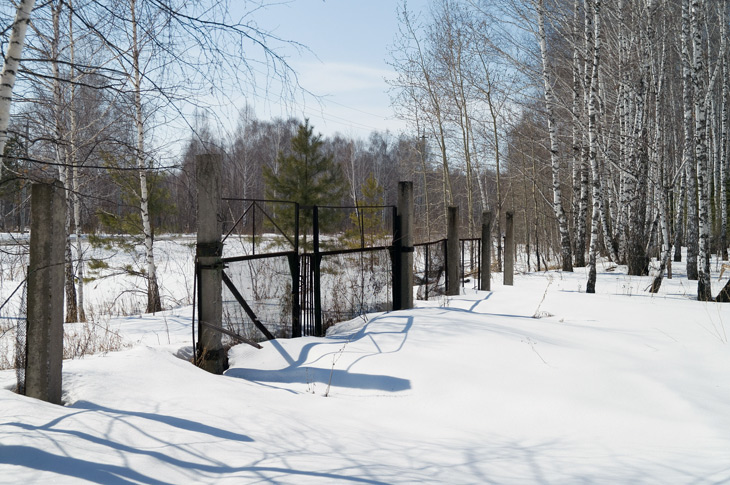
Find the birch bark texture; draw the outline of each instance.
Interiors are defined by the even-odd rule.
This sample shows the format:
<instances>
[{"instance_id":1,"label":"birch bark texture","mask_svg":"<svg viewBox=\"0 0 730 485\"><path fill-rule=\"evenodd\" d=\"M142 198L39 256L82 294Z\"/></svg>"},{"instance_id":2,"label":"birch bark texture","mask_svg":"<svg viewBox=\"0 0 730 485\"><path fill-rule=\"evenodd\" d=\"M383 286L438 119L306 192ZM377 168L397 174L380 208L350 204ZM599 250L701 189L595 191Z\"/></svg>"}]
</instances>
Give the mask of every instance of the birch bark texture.
<instances>
[{"instance_id":1,"label":"birch bark texture","mask_svg":"<svg viewBox=\"0 0 730 485\"><path fill-rule=\"evenodd\" d=\"M589 246L588 271L588 278L586 288L586 293L595 293L597 255L599 239L599 227L602 210L602 202L603 198L601 180L601 173L598 161L597 128L597 121L598 111L597 107L598 85L598 74L600 59L600 12L601 4L600 0L594 0L591 15L587 12L586 17L592 16L593 22L592 64L589 88L588 121L589 155L592 178L592 193L593 199L591 221L591 234Z\"/></svg>"},{"instance_id":2,"label":"birch bark texture","mask_svg":"<svg viewBox=\"0 0 730 485\"><path fill-rule=\"evenodd\" d=\"M7 51L0 76L0 177L2 176L4 164L3 156L8 137L8 132L12 95L22 54L27 29L32 11L36 0L21 0L18 4Z\"/></svg>"},{"instance_id":3,"label":"birch bark texture","mask_svg":"<svg viewBox=\"0 0 730 485\"><path fill-rule=\"evenodd\" d=\"M573 271L572 260L572 251L567 217L563 207L560 174L560 160L558 144L558 138L555 119L556 102L549 67L550 63L548 55L547 39L545 27L545 0L537 0L535 6L537 11L538 25L538 40L540 48L542 69L542 75L549 140L553 196L553 208L558 224L558 229L560 237L560 248L563 271Z\"/></svg>"}]
</instances>

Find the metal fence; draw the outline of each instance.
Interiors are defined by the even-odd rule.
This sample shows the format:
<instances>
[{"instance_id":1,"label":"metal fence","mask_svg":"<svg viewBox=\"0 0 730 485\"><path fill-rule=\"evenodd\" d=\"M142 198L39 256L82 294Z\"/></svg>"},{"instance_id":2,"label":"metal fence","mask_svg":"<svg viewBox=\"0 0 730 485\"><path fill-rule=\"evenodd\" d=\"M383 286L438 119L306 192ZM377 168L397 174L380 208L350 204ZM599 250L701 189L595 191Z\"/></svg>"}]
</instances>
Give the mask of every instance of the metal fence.
<instances>
[{"instance_id":1,"label":"metal fence","mask_svg":"<svg viewBox=\"0 0 730 485\"><path fill-rule=\"evenodd\" d=\"M253 342L274 338L324 335L329 326L367 313L388 311L400 305L396 300L401 248L398 242L396 208L392 206L324 206L302 207L291 202L241 199L224 199L223 315L224 341L241 337ZM447 268L446 247L447 239L414 245L414 283L417 287L417 298L425 300L445 292ZM479 284L481 239L461 239L460 244L461 286Z\"/></svg>"},{"instance_id":2,"label":"metal fence","mask_svg":"<svg viewBox=\"0 0 730 485\"><path fill-rule=\"evenodd\" d=\"M391 206L325 207L302 207L290 202L265 200L223 199L223 226L225 234L223 249L223 312L224 341L231 343L239 336L254 342L276 337L292 337L324 334L329 325L370 312L393 309L393 267L392 254L394 243L395 208Z\"/></svg>"},{"instance_id":3,"label":"metal fence","mask_svg":"<svg viewBox=\"0 0 730 485\"><path fill-rule=\"evenodd\" d=\"M414 284L417 288L416 299L427 300L436 296L446 294L446 277L448 266L446 255L447 247L447 239L442 239L436 241L414 244ZM465 287L470 286L477 290L480 281L481 271L480 257L481 253L481 238L476 238L459 239L460 251L460 286Z\"/></svg>"},{"instance_id":4,"label":"metal fence","mask_svg":"<svg viewBox=\"0 0 730 485\"><path fill-rule=\"evenodd\" d=\"M16 369L17 391L22 394L25 392L25 372L27 352L27 307L26 302L27 282L22 281L0 306L0 369Z\"/></svg>"},{"instance_id":5,"label":"metal fence","mask_svg":"<svg viewBox=\"0 0 730 485\"><path fill-rule=\"evenodd\" d=\"M302 325L303 335L323 335L328 327L338 322L351 319L369 312L386 311L393 308L394 281L394 269L393 255L395 240L395 206L360 205L356 207L342 206L313 207L312 218L313 236L311 252L303 254L302 273ZM326 224L329 228L328 235L323 236L321 228Z\"/></svg>"}]
</instances>

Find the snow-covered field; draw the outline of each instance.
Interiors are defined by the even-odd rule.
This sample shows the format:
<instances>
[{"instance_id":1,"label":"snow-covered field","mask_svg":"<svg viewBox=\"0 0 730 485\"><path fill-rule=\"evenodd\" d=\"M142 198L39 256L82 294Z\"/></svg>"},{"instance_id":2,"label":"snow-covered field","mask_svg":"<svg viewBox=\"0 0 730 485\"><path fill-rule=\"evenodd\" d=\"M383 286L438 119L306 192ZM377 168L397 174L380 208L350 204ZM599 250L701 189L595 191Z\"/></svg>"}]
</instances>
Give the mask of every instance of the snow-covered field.
<instances>
[{"instance_id":1,"label":"snow-covered field","mask_svg":"<svg viewBox=\"0 0 730 485\"><path fill-rule=\"evenodd\" d=\"M224 376L209 375L191 365L190 306L159 314L119 318L108 323L130 345L125 350L64 362L64 406L55 406L13 394L14 371L0 371L0 483L113 483L168 484L195 483L686 483L730 483L730 305L693 301L697 285L684 279L684 267L674 264L675 279L665 280L659 295L648 295L649 278L627 277L620 267L599 273L596 295L584 294L586 271L517 274L514 287L505 287L495 278L492 292L469 291L460 297L420 303L415 310L370 315L334 326L326 338L281 339L265 343L262 350L239 345L230 351L231 367ZM715 273L714 293L722 287Z\"/></svg>"}]
</instances>

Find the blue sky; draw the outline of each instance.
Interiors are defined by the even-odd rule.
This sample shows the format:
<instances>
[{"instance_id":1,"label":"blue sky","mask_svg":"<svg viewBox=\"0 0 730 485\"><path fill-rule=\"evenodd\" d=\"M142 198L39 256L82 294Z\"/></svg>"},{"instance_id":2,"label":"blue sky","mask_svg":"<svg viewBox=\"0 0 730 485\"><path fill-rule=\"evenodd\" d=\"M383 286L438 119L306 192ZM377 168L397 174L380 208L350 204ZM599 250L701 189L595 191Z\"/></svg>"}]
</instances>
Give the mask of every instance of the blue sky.
<instances>
[{"instance_id":1,"label":"blue sky","mask_svg":"<svg viewBox=\"0 0 730 485\"><path fill-rule=\"evenodd\" d=\"M242 104L246 102L254 106L258 118L265 119L277 116L309 117L316 130L328 136L338 132L351 136L365 138L374 129L398 132L406 128L402 122L394 118L384 78L393 77L394 73L387 63L390 48L398 30L396 11L401 0L294 0L278 3L257 11L251 18L259 27L285 39L298 42L308 47L312 52L297 52L293 47L282 50L291 66L297 71L302 87L321 97L319 101L309 95L294 102L281 105L274 89L266 101L260 96L236 100ZM427 8L429 0L408 0L408 9L417 11Z\"/></svg>"}]
</instances>

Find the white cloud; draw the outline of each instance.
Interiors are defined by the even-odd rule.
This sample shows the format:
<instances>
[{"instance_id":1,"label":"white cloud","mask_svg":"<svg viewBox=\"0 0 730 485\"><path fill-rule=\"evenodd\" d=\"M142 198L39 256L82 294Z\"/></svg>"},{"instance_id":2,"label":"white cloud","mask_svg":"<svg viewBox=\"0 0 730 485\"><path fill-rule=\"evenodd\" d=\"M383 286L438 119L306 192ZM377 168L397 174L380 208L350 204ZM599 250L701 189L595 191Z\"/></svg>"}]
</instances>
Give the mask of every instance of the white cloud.
<instances>
[{"instance_id":1,"label":"white cloud","mask_svg":"<svg viewBox=\"0 0 730 485\"><path fill-rule=\"evenodd\" d=\"M321 63L307 63L297 64L295 68L299 74L300 82L303 87L317 95L326 95L349 94L370 90L383 91L387 89L385 78L394 76L393 71L360 64L336 62L325 62Z\"/></svg>"}]
</instances>

